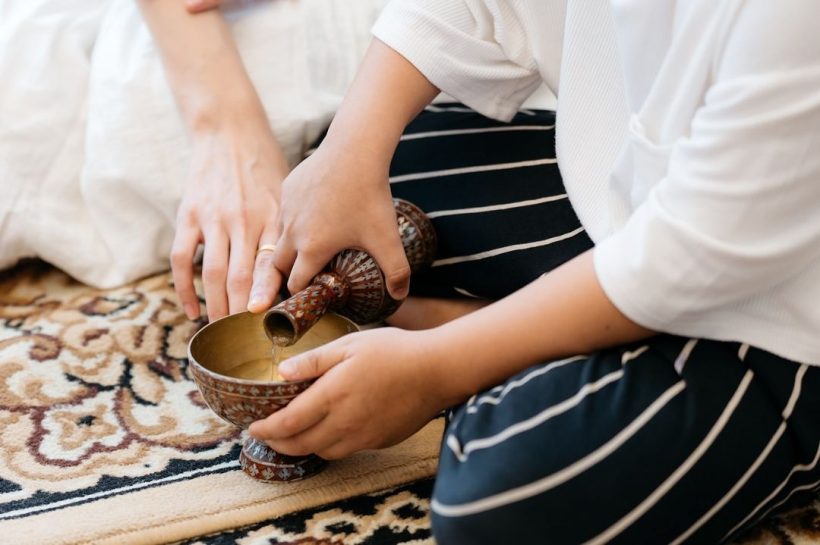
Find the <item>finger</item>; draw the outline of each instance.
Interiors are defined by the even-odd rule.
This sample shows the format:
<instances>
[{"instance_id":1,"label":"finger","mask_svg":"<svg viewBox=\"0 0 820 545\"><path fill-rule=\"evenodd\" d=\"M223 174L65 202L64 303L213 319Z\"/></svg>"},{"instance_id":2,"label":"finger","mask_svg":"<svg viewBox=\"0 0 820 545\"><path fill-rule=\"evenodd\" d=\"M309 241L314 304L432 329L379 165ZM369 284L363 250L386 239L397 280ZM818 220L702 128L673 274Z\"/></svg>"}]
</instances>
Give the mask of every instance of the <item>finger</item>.
<instances>
[{"instance_id":1,"label":"finger","mask_svg":"<svg viewBox=\"0 0 820 545\"><path fill-rule=\"evenodd\" d=\"M313 453L326 460L337 460L345 458L362 449L363 447L359 446L348 438L343 438L340 441L313 451Z\"/></svg>"},{"instance_id":2,"label":"finger","mask_svg":"<svg viewBox=\"0 0 820 545\"><path fill-rule=\"evenodd\" d=\"M296 259L297 255L295 247L291 244L289 239L283 236L280 236L275 245L276 249L273 253L273 264L279 271L285 275L289 275Z\"/></svg>"},{"instance_id":3,"label":"finger","mask_svg":"<svg viewBox=\"0 0 820 545\"><path fill-rule=\"evenodd\" d=\"M329 414L329 404L322 388L315 385L296 397L284 408L273 413L265 419L252 423L248 430L249 434L254 438L263 441L271 441L280 440L296 436L315 426Z\"/></svg>"},{"instance_id":4,"label":"finger","mask_svg":"<svg viewBox=\"0 0 820 545\"><path fill-rule=\"evenodd\" d=\"M273 263L273 251L263 251L257 255L253 276L253 285L251 291L250 300L247 307L250 312L256 313L264 311L271 307L281 286L282 276Z\"/></svg>"},{"instance_id":5,"label":"finger","mask_svg":"<svg viewBox=\"0 0 820 545\"><path fill-rule=\"evenodd\" d=\"M326 257L318 256L314 256L304 253L299 253L291 270L287 285L290 293L293 294L307 287L315 275L319 273L330 260L332 256Z\"/></svg>"},{"instance_id":6,"label":"finger","mask_svg":"<svg viewBox=\"0 0 820 545\"><path fill-rule=\"evenodd\" d=\"M226 290L226 285L228 254L228 240L226 234L222 231L217 229L205 236L205 245L203 260L203 271L202 276L209 322L227 315L228 309Z\"/></svg>"},{"instance_id":7,"label":"finger","mask_svg":"<svg viewBox=\"0 0 820 545\"><path fill-rule=\"evenodd\" d=\"M409 291L409 283L411 270L401 240L398 229L387 229L389 230L374 233L374 240L368 243L364 248L375 260L385 276L388 292L394 299L399 300L406 298Z\"/></svg>"},{"instance_id":8,"label":"finger","mask_svg":"<svg viewBox=\"0 0 820 545\"><path fill-rule=\"evenodd\" d=\"M233 314L246 309L253 278L255 251L255 245L258 235L248 237L244 232L232 234L230 244L230 252L227 279L227 288L229 312Z\"/></svg>"},{"instance_id":9,"label":"finger","mask_svg":"<svg viewBox=\"0 0 820 545\"><path fill-rule=\"evenodd\" d=\"M197 228L187 225L178 229L173 242L170 259L175 290L183 307L184 312L189 319L194 320L200 316L200 306L193 282L193 261L195 253L201 239L201 231Z\"/></svg>"},{"instance_id":10,"label":"finger","mask_svg":"<svg viewBox=\"0 0 820 545\"><path fill-rule=\"evenodd\" d=\"M220 4L220 0L186 0L185 3L186 8L189 13L198 13L212 9L218 7Z\"/></svg>"},{"instance_id":11,"label":"finger","mask_svg":"<svg viewBox=\"0 0 820 545\"><path fill-rule=\"evenodd\" d=\"M256 252L255 259L252 286L248 310L254 313L261 312L271 307L274 303L282 282L282 273L274 266L275 243L278 238L279 226L275 224L267 227L259 239L258 248L274 246L274 251Z\"/></svg>"},{"instance_id":12,"label":"finger","mask_svg":"<svg viewBox=\"0 0 820 545\"><path fill-rule=\"evenodd\" d=\"M302 456L315 453L328 451L341 441L343 440L343 433L339 430L334 428L328 424L328 418L326 417L318 423L304 432L291 437L280 439L273 439L266 442L270 447L280 453L292 456Z\"/></svg>"},{"instance_id":13,"label":"finger","mask_svg":"<svg viewBox=\"0 0 820 545\"><path fill-rule=\"evenodd\" d=\"M285 359L279 364L278 371L285 380L292 381L316 378L324 374L330 369L342 362L346 356L344 346L349 339L341 339L322 346Z\"/></svg>"}]
</instances>

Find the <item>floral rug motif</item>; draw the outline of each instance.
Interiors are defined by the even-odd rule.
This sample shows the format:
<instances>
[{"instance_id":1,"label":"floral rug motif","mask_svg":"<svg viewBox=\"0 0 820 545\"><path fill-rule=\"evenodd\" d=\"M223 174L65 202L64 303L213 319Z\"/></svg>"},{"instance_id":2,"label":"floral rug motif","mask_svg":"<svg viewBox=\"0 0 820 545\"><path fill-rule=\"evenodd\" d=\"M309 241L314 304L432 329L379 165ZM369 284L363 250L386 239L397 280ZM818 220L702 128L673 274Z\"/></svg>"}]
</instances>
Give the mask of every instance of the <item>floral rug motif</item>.
<instances>
[{"instance_id":1,"label":"floral rug motif","mask_svg":"<svg viewBox=\"0 0 820 545\"><path fill-rule=\"evenodd\" d=\"M240 430L217 417L206 405L188 372L187 341L202 324L188 321L178 306L169 274L161 274L118 289L102 291L81 285L43 263L30 262L0 274L0 540L3 544L30 543L164 543L241 526L427 477L435 473L442 423L434 422L405 442L390 449L360 453L348 459L330 464L321 474L297 483L263 484L249 478L239 470Z\"/></svg>"},{"instance_id":2,"label":"floral rug motif","mask_svg":"<svg viewBox=\"0 0 820 545\"><path fill-rule=\"evenodd\" d=\"M370 545L433 545L429 524L429 501L441 430L440 418L404 444L387 450L356 455L301 483L270 485L253 481L239 471L240 432L211 413L188 375L186 342L201 323L189 322L178 307L169 275L162 274L116 290L101 291L82 286L42 263L28 263L0 275L0 543L40 544L109 543L145 544L177 542L181 545ZM820 498L760 523L734 545L820 545Z\"/></svg>"},{"instance_id":3,"label":"floral rug motif","mask_svg":"<svg viewBox=\"0 0 820 545\"><path fill-rule=\"evenodd\" d=\"M62 274L38 264L27 266L24 274L7 275L0 284L0 460L3 478L0 482L0 520L21 517L86 501L90 489L97 499L192 472L224 471L232 466L239 431L211 413L187 375L186 345L199 324L189 322L178 309L172 287L164 275L104 293L74 283Z\"/></svg>"}]
</instances>

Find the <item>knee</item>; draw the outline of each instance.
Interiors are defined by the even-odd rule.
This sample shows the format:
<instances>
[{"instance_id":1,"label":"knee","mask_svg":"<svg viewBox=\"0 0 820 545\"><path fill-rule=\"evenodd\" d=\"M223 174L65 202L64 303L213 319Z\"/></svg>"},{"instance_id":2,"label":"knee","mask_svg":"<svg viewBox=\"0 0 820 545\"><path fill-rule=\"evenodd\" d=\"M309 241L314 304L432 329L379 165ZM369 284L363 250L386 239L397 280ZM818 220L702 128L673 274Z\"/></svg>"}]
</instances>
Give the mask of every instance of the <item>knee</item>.
<instances>
[{"instance_id":1,"label":"knee","mask_svg":"<svg viewBox=\"0 0 820 545\"><path fill-rule=\"evenodd\" d=\"M481 501L469 504L464 513L458 513L459 509L452 509L438 501L438 496L434 493L431 508L431 529L437 545L497 545L507 543L543 543L546 536L551 536L545 530L554 527L556 522L549 510L534 512L533 506L525 503L501 506L481 505ZM569 543L572 541L551 540L552 543Z\"/></svg>"},{"instance_id":2,"label":"knee","mask_svg":"<svg viewBox=\"0 0 820 545\"><path fill-rule=\"evenodd\" d=\"M433 511L431 515L431 527L435 542L439 545L486 545L502 543L494 533L480 530L493 522L487 514L481 514L463 517L444 516Z\"/></svg>"},{"instance_id":3,"label":"knee","mask_svg":"<svg viewBox=\"0 0 820 545\"><path fill-rule=\"evenodd\" d=\"M510 534L509 524L517 514L517 509L495 509L493 505L484 505L488 497L492 498L494 489L505 480L502 475L497 474L501 471L498 465L475 464L472 460L458 461L450 452L442 452L438 473L431 501L431 526L437 545L495 545L506 542Z\"/></svg>"},{"instance_id":4,"label":"knee","mask_svg":"<svg viewBox=\"0 0 820 545\"><path fill-rule=\"evenodd\" d=\"M492 468L484 468L483 473L469 460L461 462L443 445L436 481L431 500L431 526L437 545L480 545L499 542L492 536L487 527L492 524L492 515L485 511L472 512L471 504L482 495L481 491L485 489L487 482L491 478Z\"/></svg>"},{"instance_id":5,"label":"knee","mask_svg":"<svg viewBox=\"0 0 820 545\"><path fill-rule=\"evenodd\" d=\"M504 543L543 543L547 536L551 543L576 543L569 535L572 529L567 527L567 509L558 495L550 492L529 494L521 488L533 481L530 472L532 465L526 457L495 456L491 454L459 458L446 445L441 452L438 473L431 503L431 528L438 545L496 545Z\"/></svg>"}]
</instances>

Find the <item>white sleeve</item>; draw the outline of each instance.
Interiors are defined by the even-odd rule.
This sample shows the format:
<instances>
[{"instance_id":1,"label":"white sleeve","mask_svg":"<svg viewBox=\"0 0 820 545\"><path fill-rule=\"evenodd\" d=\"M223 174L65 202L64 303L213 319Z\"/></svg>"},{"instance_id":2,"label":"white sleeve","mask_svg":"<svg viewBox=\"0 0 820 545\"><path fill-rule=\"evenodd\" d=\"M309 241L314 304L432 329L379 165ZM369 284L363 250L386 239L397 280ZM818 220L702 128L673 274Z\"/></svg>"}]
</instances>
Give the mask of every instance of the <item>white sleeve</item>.
<instances>
[{"instance_id":1,"label":"white sleeve","mask_svg":"<svg viewBox=\"0 0 820 545\"><path fill-rule=\"evenodd\" d=\"M384 10L373 29L373 35L410 61L438 88L483 114L497 119L508 120L515 114L523 102L543 81L536 58L559 59L563 24L564 0L533 0L529 2L510 2L503 0L393 0ZM533 51L536 41L558 51ZM532 33L537 26L551 37L546 40ZM557 78L558 62L552 62L555 66L547 67Z\"/></svg>"},{"instance_id":2,"label":"white sleeve","mask_svg":"<svg viewBox=\"0 0 820 545\"><path fill-rule=\"evenodd\" d=\"M678 333L708 316L711 312L767 292L820 259L820 34L816 28L816 4L814 0L795 0L785 3L756 0L745 3L729 34L715 68L715 77L690 125L690 134L674 144L666 177L655 186L622 229L600 243L594 251L595 271L608 297L629 319L654 330Z\"/></svg>"}]
</instances>

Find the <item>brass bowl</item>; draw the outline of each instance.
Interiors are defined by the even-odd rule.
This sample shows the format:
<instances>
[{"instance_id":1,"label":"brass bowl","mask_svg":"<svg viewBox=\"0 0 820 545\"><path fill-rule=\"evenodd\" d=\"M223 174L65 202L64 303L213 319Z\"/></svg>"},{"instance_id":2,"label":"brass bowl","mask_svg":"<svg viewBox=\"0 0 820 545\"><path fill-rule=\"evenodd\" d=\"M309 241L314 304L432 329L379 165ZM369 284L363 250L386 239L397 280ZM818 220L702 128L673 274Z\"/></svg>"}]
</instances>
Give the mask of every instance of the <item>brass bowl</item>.
<instances>
[{"instance_id":1,"label":"brass bowl","mask_svg":"<svg viewBox=\"0 0 820 545\"><path fill-rule=\"evenodd\" d=\"M272 345L266 334L263 324L263 315L244 312L219 319L207 325L196 333L189 342L188 351L191 374L208 406L221 418L245 430L253 422L264 418L285 406L312 383L313 379L288 382L271 373ZM266 482L298 480L313 474L322 469L326 462L317 456L287 456L276 452L261 442L248 437L240 455L241 468L252 477ZM358 331L358 326L349 319L331 313L326 315L295 344L282 349L282 360L332 341L346 334Z\"/></svg>"}]
</instances>

